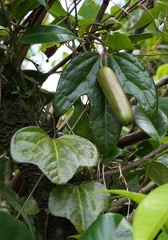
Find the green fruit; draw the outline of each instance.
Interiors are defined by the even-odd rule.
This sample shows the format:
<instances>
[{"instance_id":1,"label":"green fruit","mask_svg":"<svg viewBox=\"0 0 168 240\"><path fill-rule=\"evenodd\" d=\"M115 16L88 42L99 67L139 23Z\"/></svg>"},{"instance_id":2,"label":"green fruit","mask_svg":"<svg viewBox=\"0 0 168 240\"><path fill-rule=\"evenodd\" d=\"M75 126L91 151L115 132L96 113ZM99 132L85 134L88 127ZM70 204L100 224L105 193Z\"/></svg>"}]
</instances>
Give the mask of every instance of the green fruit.
<instances>
[{"instance_id":1,"label":"green fruit","mask_svg":"<svg viewBox=\"0 0 168 240\"><path fill-rule=\"evenodd\" d=\"M121 124L126 126L132 123L133 121L133 114L131 106L119 82L113 70L108 67L102 67L98 70L97 77L102 90L103 91L109 103L112 108L114 114L116 118Z\"/></svg>"}]
</instances>

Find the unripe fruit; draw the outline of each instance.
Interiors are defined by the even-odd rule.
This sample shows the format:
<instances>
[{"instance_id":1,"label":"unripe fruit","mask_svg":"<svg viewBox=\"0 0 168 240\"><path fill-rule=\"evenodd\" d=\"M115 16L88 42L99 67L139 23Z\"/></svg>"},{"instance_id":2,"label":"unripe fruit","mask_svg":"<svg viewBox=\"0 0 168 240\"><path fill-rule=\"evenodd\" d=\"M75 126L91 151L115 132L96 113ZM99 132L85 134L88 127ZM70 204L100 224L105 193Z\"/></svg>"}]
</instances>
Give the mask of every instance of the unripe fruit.
<instances>
[{"instance_id":1,"label":"unripe fruit","mask_svg":"<svg viewBox=\"0 0 168 240\"><path fill-rule=\"evenodd\" d=\"M126 126L132 123L133 121L133 114L131 106L119 82L113 70L108 67L102 67L98 70L97 77L97 78L101 87L101 88L105 95L109 103L112 108L114 114L116 118L122 125Z\"/></svg>"}]
</instances>

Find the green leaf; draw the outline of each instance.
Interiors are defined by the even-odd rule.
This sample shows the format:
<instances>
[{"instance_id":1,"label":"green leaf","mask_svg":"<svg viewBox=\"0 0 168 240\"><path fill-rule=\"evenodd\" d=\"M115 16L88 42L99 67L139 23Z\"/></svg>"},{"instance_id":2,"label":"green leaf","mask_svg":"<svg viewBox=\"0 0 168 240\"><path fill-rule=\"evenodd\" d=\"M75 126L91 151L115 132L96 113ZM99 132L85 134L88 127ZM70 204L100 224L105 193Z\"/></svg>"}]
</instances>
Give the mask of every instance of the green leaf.
<instances>
[{"instance_id":1,"label":"green leaf","mask_svg":"<svg viewBox=\"0 0 168 240\"><path fill-rule=\"evenodd\" d=\"M109 36L107 43L107 46L111 48L112 50L116 50L117 51L125 49L128 50L134 50L135 48L132 44L129 38L126 34L123 34L119 32L114 32L113 34Z\"/></svg>"},{"instance_id":2,"label":"green leaf","mask_svg":"<svg viewBox=\"0 0 168 240\"><path fill-rule=\"evenodd\" d=\"M137 203L143 202L142 201L146 196L146 195L138 193L126 191L127 190L101 190L98 192L106 193L110 193L119 195L130 198L132 200Z\"/></svg>"},{"instance_id":3,"label":"green leaf","mask_svg":"<svg viewBox=\"0 0 168 240\"><path fill-rule=\"evenodd\" d=\"M131 29L135 29L143 27L146 25L150 24L152 22L156 19L157 19L159 14L163 7L160 3L159 5L158 5L155 7L145 12L139 20Z\"/></svg>"},{"instance_id":4,"label":"green leaf","mask_svg":"<svg viewBox=\"0 0 168 240\"><path fill-rule=\"evenodd\" d=\"M11 187L7 185L2 182L0 182L0 192L2 197L7 203L10 206L15 210L18 212L20 211L23 205L23 202L11 188ZM24 220L32 234L34 237L37 233L34 227L35 223L33 219L22 211L22 213L21 214Z\"/></svg>"},{"instance_id":5,"label":"green leaf","mask_svg":"<svg viewBox=\"0 0 168 240\"><path fill-rule=\"evenodd\" d=\"M167 108L168 104L168 97L161 97L163 98L159 98L158 105L160 110L168 117L168 106Z\"/></svg>"},{"instance_id":6,"label":"green leaf","mask_svg":"<svg viewBox=\"0 0 168 240\"><path fill-rule=\"evenodd\" d=\"M0 211L0 224L1 228L0 235L0 239L5 240L17 240L35 240L25 225L20 221L10 214L2 211Z\"/></svg>"},{"instance_id":7,"label":"green leaf","mask_svg":"<svg viewBox=\"0 0 168 240\"><path fill-rule=\"evenodd\" d=\"M70 41L76 39L76 37L72 32L67 29L63 27L52 25L39 25L37 26L33 26L27 29L20 39L19 40L21 43L26 44L33 44L48 43L65 42Z\"/></svg>"},{"instance_id":8,"label":"green leaf","mask_svg":"<svg viewBox=\"0 0 168 240\"><path fill-rule=\"evenodd\" d=\"M168 216L168 204L167 206L168 198L168 184L165 184L155 189L146 196L146 197L138 206L135 213L133 223L133 239L136 240L142 240L140 239L147 240L154 239L154 238L167 220Z\"/></svg>"},{"instance_id":9,"label":"green leaf","mask_svg":"<svg viewBox=\"0 0 168 240\"><path fill-rule=\"evenodd\" d=\"M108 213L98 217L95 221L86 231L82 236L80 239L81 240L103 240L101 239L110 240L119 240L117 239L124 240L133 240L132 235L132 227L130 222L121 215L116 213Z\"/></svg>"},{"instance_id":10,"label":"green leaf","mask_svg":"<svg viewBox=\"0 0 168 240\"><path fill-rule=\"evenodd\" d=\"M133 106L134 120L137 126L148 135L153 138L158 140L164 137L167 131L167 118L164 113L160 110L158 110L158 113L156 117L151 121L145 114L139 106Z\"/></svg>"},{"instance_id":11,"label":"green leaf","mask_svg":"<svg viewBox=\"0 0 168 240\"><path fill-rule=\"evenodd\" d=\"M130 39L132 43L135 43L139 41L151 38L153 35L152 33L142 33L138 34L134 34L130 36L129 35L129 39Z\"/></svg>"},{"instance_id":12,"label":"green leaf","mask_svg":"<svg viewBox=\"0 0 168 240\"><path fill-rule=\"evenodd\" d=\"M32 215L36 214L40 211L37 205L37 203L34 199L30 199L27 203L24 209L24 213L28 215Z\"/></svg>"},{"instance_id":13,"label":"green leaf","mask_svg":"<svg viewBox=\"0 0 168 240\"><path fill-rule=\"evenodd\" d=\"M94 138L96 144L99 150L103 155L107 157L112 154L117 144L121 129L121 126L116 119L113 114L112 110L110 106L107 102L103 93L99 85L96 77L99 66L99 55L95 53L91 52L89 53L84 53L78 56L71 61L66 67L60 77L54 99L54 111L57 116L60 116L64 114L80 96L84 95L88 95L91 105L90 120L90 124Z\"/></svg>"},{"instance_id":14,"label":"green leaf","mask_svg":"<svg viewBox=\"0 0 168 240\"><path fill-rule=\"evenodd\" d=\"M99 85L96 77L99 66L99 55L91 52L89 53L83 53L72 60L66 67L60 77L54 99L54 107L55 115L60 116L64 114L74 103L81 95L88 95L91 103L90 122L96 145L101 153L106 157L110 157L112 154L117 144L121 129L121 126L115 118L111 108L107 102L103 93ZM126 93L135 96L147 115L151 118L155 116L157 111L157 93L153 81L144 67L137 59L130 54L120 53L107 58L107 63L114 71Z\"/></svg>"},{"instance_id":15,"label":"green leaf","mask_svg":"<svg viewBox=\"0 0 168 240\"><path fill-rule=\"evenodd\" d=\"M97 165L98 161L98 154L97 150L93 144L89 141L85 139L75 135L64 135L56 139L52 139L48 136L46 132L40 128L36 127L27 127L21 129L15 133L13 137L12 136L10 151L11 149L11 155L14 160L18 162L24 162L31 163L37 165L50 180L54 183L60 184L61 183L65 183L74 176L79 167L89 167Z\"/></svg>"},{"instance_id":16,"label":"green leaf","mask_svg":"<svg viewBox=\"0 0 168 240\"><path fill-rule=\"evenodd\" d=\"M60 1L55 1L49 10L49 11L53 16L58 17L63 16L67 16L67 13L62 6Z\"/></svg>"},{"instance_id":17,"label":"green leaf","mask_svg":"<svg viewBox=\"0 0 168 240\"><path fill-rule=\"evenodd\" d=\"M162 232L158 237L157 240L167 240L168 238L168 234L166 232Z\"/></svg>"},{"instance_id":18,"label":"green leaf","mask_svg":"<svg viewBox=\"0 0 168 240\"><path fill-rule=\"evenodd\" d=\"M117 53L119 54L114 54L113 57L109 57L108 60L108 66L112 68L118 78L118 79L126 94L129 94L134 96L137 100L143 109L146 115L151 119L155 117L157 113L157 92L153 80L150 76L148 72L138 59L132 55L127 53Z\"/></svg>"},{"instance_id":19,"label":"green leaf","mask_svg":"<svg viewBox=\"0 0 168 240\"><path fill-rule=\"evenodd\" d=\"M106 210L110 207L110 195L103 195L95 190L101 189L105 189L105 186L97 182L85 182L80 185L76 186L69 184L62 185L58 185L54 188L50 194L49 201L49 212L56 216L65 217L71 221L77 229L79 233L83 233L92 223L100 213Z\"/></svg>"},{"instance_id":20,"label":"green leaf","mask_svg":"<svg viewBox=\"0 0 168 240\"><path fill-rule=\"evenodd\" d=\"M150 179L156 183L158 185L162 185L168 183L168 154L163 154L165 155L160 156L157 160L152 163L149 169L148 175Z\"/></svg>"},{"instance_id":21,"label":"green leaf","mask_svg":"<svg viewBox=\"0 0 168 240\"><path fill-rule=\"evenodd\" d=\"M78 15L82 16L85 19L89 19L87 20L94 19L95 19L97 15L100 8L100 7L95 1L91 0L85 0L82 5L78 12Z\"/></svg>"}]
</instances>

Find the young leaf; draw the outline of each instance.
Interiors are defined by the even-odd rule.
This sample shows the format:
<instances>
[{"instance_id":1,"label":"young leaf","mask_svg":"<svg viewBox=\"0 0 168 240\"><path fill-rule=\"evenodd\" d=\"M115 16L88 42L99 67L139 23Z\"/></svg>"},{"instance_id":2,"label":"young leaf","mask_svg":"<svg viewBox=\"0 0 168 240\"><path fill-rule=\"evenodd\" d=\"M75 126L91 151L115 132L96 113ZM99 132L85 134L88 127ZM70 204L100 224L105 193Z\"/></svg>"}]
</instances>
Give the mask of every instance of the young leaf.
<instances>
[{"instance_id":1,"label":"young leaf","mask_svg":"<svg viewBox=\"0 0 168 240\"><path fill-rule=\"evenodd\" d=\"M86 166L89 167L97 165L98 161L98 153L96 147L89 141L85 139L75 135L64 135L56 139L52 139L48 136L46 132L40 128L36 127L27 127L21 129L14 134L11 141L11 155L14 160L18 162L24 162L31 163L37 165L52 182L58 184L62 183L66 183L69 179L73 177L78 168Z\"/></svg>"},{"instance_id":2,"label":"young leaf","mask_svg":"<svg viewBox=\"0 0 168 240\"><path fill-rule=\"evenodd\" d=\"M19 40L21 43L26 44L33 44L48 43L65 42L70 41L75 39L76 37L72 32L65 28L60 26L50 25L39 25L37 26L33 26L27 29L20 39Z\"/></svg>"},{"instance_id":3,"label":"young leaf","mask_svg":"<svg viewBox=\"0 0 168 240\"><path fill-rule=\"evenodd\" d=\"M71 221L77 229L79 233L83 233L92 223L100 213L106 210L110 207L110 195L103 195L95 190L101 189L105 189L105 186L97 182L85 182L78 186L70 185L71 184L58 185L54 188L50 194L49 201L49 212L56 216L65 217Z\"/></svg>"},{"instance_id":4,"label":"young leaf","mask_svg":"<svg viewBox=\"0 0 168 240\"><path fill-rule=\"evenodd\" d=\"M24 224L15 217L8 213L3 211L0 211L0 224L1 228L0 235L0 239L5 240L9 240L7 239L14 240L18 239L31 240L35 240L35 239L31 234L29 230L27 228L25 224Z\"/></svg>"},{"instance_id":5,"label":"young leaf","mask_svg":"<svg viewBox=\"0 0 168 240\"><path fill-rule=\"evenodd\" d=\"M78 239L83 240L103 240L101 239L110 240L133 240L132 233L132 227L130 222L125 218L121 215L116 213L108 213L98 217L93 223L86 231L82 236L82 237Z\"/></svg>"},{"instance_id":6,"label":"young leaf","mask_svg":"<svg viewBox=\"0 0 168 240\"><path fill-rule=\"evenodd\" d=\"M146 196L146 195L138 193L126 191L127 190L100 190L100 192L105 193L110 193L119 195L130 198L132 200L137 203L140 203Z\"/></svg>"},{"instance_id":7,"label":"young leaf","mask_svg":"<svg viewBox=\"0 0 168 240\"><path fill-rule=\"evenodd\" d=\"M138 127L142 130L148 135L153 138L158 139L160 139L164 137L167 131L167 118L164 113L160 110L158 110L158 113L156 117L151 121L145 114L139 106L133 106L134 118L134 120Z\"/></svg>"},{"instance_id":8,"label":"young leaf","mask_svg":"<svg viewBox=\"0 0 168 240\"><path fill-rule=\"evenodd\" d=\"M168 216L168 204L167 206L168 198L168 184L165 184L155 189L146 196L145 198L138 206L135 213L133 223L133 239L136 240L142 240L140 239L147 240L154 239L154 238L167 220Z\"/></svg>"}]
</instances>

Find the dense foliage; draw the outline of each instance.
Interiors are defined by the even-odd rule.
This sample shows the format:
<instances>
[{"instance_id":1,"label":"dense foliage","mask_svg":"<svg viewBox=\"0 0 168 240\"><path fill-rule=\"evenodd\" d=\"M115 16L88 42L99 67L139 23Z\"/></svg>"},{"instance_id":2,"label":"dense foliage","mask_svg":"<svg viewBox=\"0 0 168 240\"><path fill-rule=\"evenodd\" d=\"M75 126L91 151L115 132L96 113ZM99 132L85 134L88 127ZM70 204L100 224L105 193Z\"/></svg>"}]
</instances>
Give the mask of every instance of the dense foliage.
<instances>
[{"instance_id":1,"label":"dense foliage","mask_svg":"<svg viewBox=\"0 0 168 240\"><path fill-rule=\"evenodd\" d=\"M83 1L35 0L28 1L16 0L12 1L0 0L0 118L0 226L0 239L59 240L69 239L96 240L124 239L129 240L163 240L168 238L168 211L167 207L168 195L168 143L167 136L168 98L167 94L168 72L167 54L168 30L168 1L138 0L116 2L88 0ZM56 90L48 91L43 88L43 84L49 77L55 82L59 79ZM113 70L112 75L106 70ZM125 95L129 101L125 103ZM128 105L128 111L124 112Z\"/></svg>"}]
</instances>

